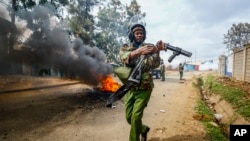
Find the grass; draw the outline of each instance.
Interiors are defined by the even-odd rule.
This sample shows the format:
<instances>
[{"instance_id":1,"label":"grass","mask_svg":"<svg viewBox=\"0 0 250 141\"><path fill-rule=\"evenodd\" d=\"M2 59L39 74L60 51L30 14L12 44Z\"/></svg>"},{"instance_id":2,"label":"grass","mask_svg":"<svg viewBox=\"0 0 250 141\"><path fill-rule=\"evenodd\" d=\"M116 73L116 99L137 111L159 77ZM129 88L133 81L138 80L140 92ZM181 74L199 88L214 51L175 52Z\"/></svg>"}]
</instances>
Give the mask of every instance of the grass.
<instances>
[{"instance_id":1,"label":"grass","mask_svg":"<svg viewBox=\"0 0 250 141\"><path fill-rule=\"evenodd\" d=\"M219 124L218 128L210 123L213 122L214 117L213 116L214 113L210 110L205 102L201 99L197 102L196 111L199 115L205 115L210 118L206 118L202 119L202 122L204 126L206 131L207 131L207 137L212 141L228 141L228 139L224 134L222 129ZM193 86L199 90L201 94L203 88L206 86L204 86L205 84L203 78L200 77L196 79L196 83L193 83ZM207 87L210 87L207 82Z\"/></svg>"},{"instance_id":2,"label":"grass","mask_svg":"<svg viewBox=\"0 0 250 141\"><path fill-rule=\"evenodd\" d=\"M197 103L196 110L196 112L200 115L207 115L205 116L209 118L203 118L202 121L205 128L207 132L207 137L208 137L210 141L226 141L228 140L226 136L223 133L222 128L221 130L220 126L217 127L212 125L211 122L213 122L214 117L213 116L214 112L213 114L211 110L210 110L204 101L200 99ZM193 86L199 90L201 93L201 91L204 86L204 82L203 78L200 77L196 79L196 83L193 83Z\"/></svg>"},{"instance_id":3,"label":"grass","mask_svg":"<svg viewBox=\"0 0 250 141\"><path fill-rule=\"evenodd\" d=\"M204 90L210 90L212 93L220 95L222 99L226 100L229 103L233 106L235 111L239 114L243 116L246 120L250 120L250 100L245 96L246 94L241 90L237 88L228 86L225 85L216 81L216 76L210 75L208 75L205 79L201 77L200 77L196 79L196 83L193 83L193 86L199 90L201 93L203 89ZM210 124L213 118L213 114L204 101L200 99L197 104L196 110L198 114L203 115L209 116L210 118L203 119L202 121L207 132L207 134L208 138L212 141L227 141L228 139L226 135L225 135L223 131L223 126L225 125L219 125L219 127L216 127Z\"/></svg>"},{"instance_id":4,"label":"grass","mask_svg":"<svg viewBox=\"0 0 250 141\"><path fill-rule=\"evenodd\" d=\"M237 88L233 87L230 87L216 81L216 77L212 75L208 75L206 80L204 83L204 88L206 89L210 89L210 91L216 94L219 94L223 99L232 104L232 105L235 109L236 112L241 115L247 120L250 120L250 100L245 97L246 94L241 90Z\"/></svg>"},{"instance_id":5,"label":"grass","mask_svg":"<svg viewBox=\"0 0 250 141\"><path fill-rule=\"evenodd\" d=\"M204 126L207 132L207 137L208 137L210 141L228 141L228 140L224 135L220 127L216 127L210 124L211 120L212 118L213 120L213 114L207 106L205 102L203 100L199 100L197 104L196 110L198 114L205 115L209 116L211 118L207 118L203 120L202 121Z\"/></svg>"}]
</instances>

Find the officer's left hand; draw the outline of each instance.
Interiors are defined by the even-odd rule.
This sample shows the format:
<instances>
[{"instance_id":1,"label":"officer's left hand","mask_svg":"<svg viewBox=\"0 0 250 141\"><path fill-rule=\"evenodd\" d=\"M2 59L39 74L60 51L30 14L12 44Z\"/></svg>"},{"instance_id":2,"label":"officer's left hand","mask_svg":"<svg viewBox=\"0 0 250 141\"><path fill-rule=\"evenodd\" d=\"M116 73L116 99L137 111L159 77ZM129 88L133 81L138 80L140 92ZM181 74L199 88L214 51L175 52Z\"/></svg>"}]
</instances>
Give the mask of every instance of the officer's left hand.
<instances>
[{"instance_id":1,"label":"officer's left hand","mask_svg":"<svg viewBox=\"0 0 250 141\"><path fill-rule=\"evenodd\" d=\"M156 45L159 51L160 50L166 50L166 46L164 42L161 40L159 40Z\"/></svg>"}]
</instances>

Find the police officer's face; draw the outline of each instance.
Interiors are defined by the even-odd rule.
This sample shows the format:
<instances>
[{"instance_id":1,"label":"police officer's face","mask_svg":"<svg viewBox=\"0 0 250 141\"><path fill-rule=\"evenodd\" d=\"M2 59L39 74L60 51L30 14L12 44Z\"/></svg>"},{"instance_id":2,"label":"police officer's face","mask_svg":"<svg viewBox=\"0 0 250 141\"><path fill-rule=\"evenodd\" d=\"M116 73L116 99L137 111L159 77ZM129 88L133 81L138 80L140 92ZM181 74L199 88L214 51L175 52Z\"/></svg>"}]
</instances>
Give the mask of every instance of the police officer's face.
<instances>
[{"instance_id":1,"label":"police officer's face","mask_svg":"<svg viewBox=\"0 0 250 141\"><path fill-rule=\"evenodd\" d=\"M144 35L142 30L136 30L134 33L134 38L135 42L140 43L144 42L143 41Z\"/></svg>"}]
</instances>

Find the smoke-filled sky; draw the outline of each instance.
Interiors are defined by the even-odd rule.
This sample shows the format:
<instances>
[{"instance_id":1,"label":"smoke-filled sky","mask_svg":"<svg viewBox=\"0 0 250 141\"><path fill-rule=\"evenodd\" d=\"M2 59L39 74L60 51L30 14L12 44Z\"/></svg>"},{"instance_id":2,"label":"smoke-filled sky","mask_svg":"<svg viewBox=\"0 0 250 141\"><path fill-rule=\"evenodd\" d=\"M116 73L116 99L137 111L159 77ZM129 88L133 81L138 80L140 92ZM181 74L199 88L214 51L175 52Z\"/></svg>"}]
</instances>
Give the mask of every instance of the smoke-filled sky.
<instances>
[{"instance_id":1,"label":"smoke-filled sky","mask_svg":"<svg viewBox=\"0 0 250 141\"><path fill-rule=\"evenodd\" d=\"M70 41L69 37L67 32L63 31L60 27L60 22L57 21L54 15L53 9L41 6L35 6L32 11L21 11L17 14L22 17L25 21L21 25L26 27L18 28L19 29L23 29L21 35L26 36L26 40L25 47L21 48L26 50L19 54L22 58L26 58L33 65L41 66L47 68L52 67L61 70L61 72L66 72L72 75L79 76L81 80L88 84L93 85L99 85L100 79L112 73L112 66L106 62L106 57L104 53L96 47L91 47L84 45L82 40L80 38L76 38L74 41ZM0 13L0 18L4 19L9 20L8 14L4 8L1 8ZM7 23L1 22L1 28L9 27L10 26L8 22ZM14 57L21 57L19 56L11 56Z\"/></svg>"},{"instance_id":2,"label":"smoke-filled sky","mask_svg":"<svg viewBox=\"0 0 250 141\"><path fill-rule=\"evenodd\" d=\"M246 23L244 22L250 23L250 7L249 9L250 1L248 0L146 0L136 0L141 7L141 11L147 14L145 19L147 24L146 28L147 30L147 42L155 43L160 39L171 44L182 48L189 51L193 52L192 58L181 57L179 56L174 60L173 60L172 64L179 63L179 61L190 60L194 61L205 60L218 60L218 57L223 54L228 55L227 53L226 46L223 42L223 35L231 28L232 24L241 22ZM167 53L162 53L162 57L167 60L171 52L170 51ZM129 4L131 0L120 0L124 4Z\"/></svg>"}]
</instances>

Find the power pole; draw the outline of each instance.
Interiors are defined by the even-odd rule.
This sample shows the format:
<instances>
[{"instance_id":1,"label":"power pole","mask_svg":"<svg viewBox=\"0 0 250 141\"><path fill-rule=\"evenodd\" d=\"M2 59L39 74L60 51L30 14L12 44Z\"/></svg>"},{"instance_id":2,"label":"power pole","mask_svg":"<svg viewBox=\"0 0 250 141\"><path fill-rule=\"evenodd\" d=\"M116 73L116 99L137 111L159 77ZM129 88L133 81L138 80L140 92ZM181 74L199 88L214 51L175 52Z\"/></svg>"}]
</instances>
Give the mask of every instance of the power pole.
<instances>
[{"instance_id":1,"label":"power pole","mask_svg":"<svg viewBox=\"0 0 250 141\"><path fill-rule=\"evenodd\" d=\"M195 65L196 63L196 48L195 50Z\"/></svg>"}]
</instances>

